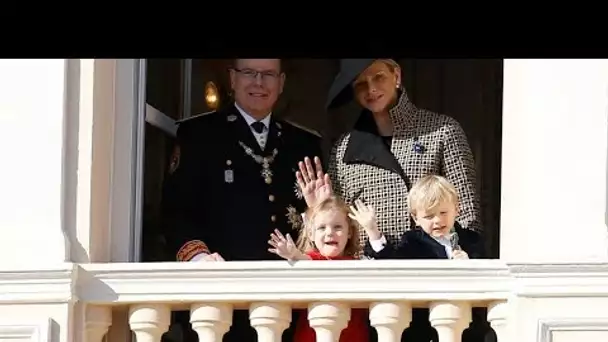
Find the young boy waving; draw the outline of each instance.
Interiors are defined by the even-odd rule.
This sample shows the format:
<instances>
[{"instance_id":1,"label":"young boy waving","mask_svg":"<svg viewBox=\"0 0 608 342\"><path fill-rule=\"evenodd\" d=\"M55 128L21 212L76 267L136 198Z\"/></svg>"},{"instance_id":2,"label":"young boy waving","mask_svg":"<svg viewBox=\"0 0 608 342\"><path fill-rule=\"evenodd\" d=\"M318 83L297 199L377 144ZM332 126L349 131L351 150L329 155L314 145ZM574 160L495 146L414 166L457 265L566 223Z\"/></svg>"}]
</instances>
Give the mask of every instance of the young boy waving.
<instances>
[{"instance_id":1,"label":"young boy waving","mask_svg":"<svg viewBox=\"0 0 608 342\"><path fill-rule=\"evenodd\" d=\"M458 259L483 258L484 252L482 236L477 232L461 228L456 219L458 212L459 201L457 192L453 185L445 178L437 175L430 175L422 178L414 184L408 195L408 205L412 216L416 224L415 228L404 233L399 242L395 245L391 244L378 230L372 208L367 207L359 203L352 213L358 222L366 222L363 227L369 236L369 240L366 244L364 251L366 255L375 259Z\"/></svg>"}]
</instances>

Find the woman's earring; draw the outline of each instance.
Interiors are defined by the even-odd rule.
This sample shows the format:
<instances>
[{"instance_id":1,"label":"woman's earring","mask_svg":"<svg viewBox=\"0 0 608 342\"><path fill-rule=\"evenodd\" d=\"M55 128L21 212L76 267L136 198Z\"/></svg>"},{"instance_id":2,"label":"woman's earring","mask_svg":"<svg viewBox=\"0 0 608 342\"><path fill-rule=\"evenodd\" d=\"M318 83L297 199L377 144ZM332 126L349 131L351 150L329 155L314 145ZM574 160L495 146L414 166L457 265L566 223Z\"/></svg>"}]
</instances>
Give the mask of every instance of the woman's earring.
<instances>
[{"instance_id":1,"label":"woman's earring","mask_svg":"<svg viewBox=\"0 0 608 342\"><path fill-rule=\"evenodd\" d=\"M398 82L396 85L396 89L399 89L400 88L400 84Z\"/></svg>"}]
</instances>

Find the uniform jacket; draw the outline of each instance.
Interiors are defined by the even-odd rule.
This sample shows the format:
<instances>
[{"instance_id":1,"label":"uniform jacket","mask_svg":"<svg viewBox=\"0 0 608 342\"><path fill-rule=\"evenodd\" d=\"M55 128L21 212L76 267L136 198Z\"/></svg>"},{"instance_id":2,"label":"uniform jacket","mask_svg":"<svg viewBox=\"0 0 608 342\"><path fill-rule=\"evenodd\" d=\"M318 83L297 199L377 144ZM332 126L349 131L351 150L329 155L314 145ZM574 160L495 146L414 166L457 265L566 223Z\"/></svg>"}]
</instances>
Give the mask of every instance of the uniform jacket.
<instances>
[{"instance_id":1,"label":"uniform jacket","mask_svg":"<svg viewBox=\"0 0 608 342\"><path fill-rule=\"evenodd\" d=\"M448 257L444 246L442 245L419 227L416 227L404 233L399 242L395 244L388 242L380 252L375 252L368 241L366 243L364 250L365 255L377 259L447 259ZM455 223L455 230L458 235L458 246L468 254L469 259L477 259L485 257L484 244L481 234L475 231L463 229L458 223Z\"/></svg>"},{"instance_id":2,"label":"uniform jacket","mask_svg":"<svg viewBox=\"0 0 608 342\"><path fill-rule=\"evenodd\" d=\"M173 260L185 261L202 251L218 252L225 260L270 260L279 258L268 251L270 234L277 228L284 234L289 233L296 239L301 219L300 213L305 209L305 202L297 190L295 173L299 162L306 157L321 156L319 137L295 126L272 117L265 149L261 149L249 127L233 104L224 109L185 120L179 124L177 135L179 157L165 182L163 199L164 221L168 234L166 238L169 254ZM262 175L265 157L272 175Z\"/></svg>"},{"instance_id":3,"label":"uniform jacket","mask_svg":"<svg viewBox=\"0 0 608 342\"><path fill-rule=\"evenodd\" d=\"M341 196L349 203L359 198L372 205L376 211L379 229L391 243L397 243L405 231L413 227L407 204L408 191L419 178L429 174L437 174L445 176L456 188L460 197L460 215L457 219L465 229L481 231L479 198L476 193L476 174L473 156L464 132L458 122L451 117L415 107L409 100L405 91L401 89L398 103L389 111L394 131L390 148L379 135L371 113L364 110L354 128L340 137L333 146L329 160L328 172L332 180L335 193ZM362 229L361 234L362 245L367 241L367 237Z\"/></svg>"}]
</instances>

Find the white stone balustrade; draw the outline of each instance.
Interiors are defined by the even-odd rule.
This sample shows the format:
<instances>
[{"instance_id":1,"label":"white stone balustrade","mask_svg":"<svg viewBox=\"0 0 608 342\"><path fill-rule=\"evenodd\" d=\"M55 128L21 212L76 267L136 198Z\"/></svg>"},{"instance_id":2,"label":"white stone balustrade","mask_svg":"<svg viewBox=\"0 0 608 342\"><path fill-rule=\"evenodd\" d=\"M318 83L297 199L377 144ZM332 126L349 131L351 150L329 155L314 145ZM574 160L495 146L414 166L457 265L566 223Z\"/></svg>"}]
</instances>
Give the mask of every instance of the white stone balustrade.
<instances>
[{"instance_id":1,"label":"white stone balustrade","mask_svg":"<svg viewBox=\"0 0 608 342\"><path fill-rule=\"evenodd\" d=\"M370 323L377 330L380 342L397 342L411 320L412 302L425 303L431 308L430 321L437 330L442 341L458 342L463 330L467 328L471 318L472 303L491 307L493 325L504 330L507 322L504 312L513 279L507 266L498 261L481 260L459 261L380 261L368 261L323 263L303 262L292 265L283 262L209 263L82 264L80 274L87 275L79 288L79 297L97 310L105 305L125 305L130 307L130 326L140 342L160 341L160 336L167 330L170 310L190 310L192 327L202 341L220 341L231 326L233 309L249 309L250 325L257 331L260 342L280 342L282 333L290 325L292 308L303 308L301 302L307 302L309 324L315 329L318 342L336 342L349 321L351 307L368 307ZM98 318L95 322L87 322L88 326L100 326L90 336L96 338L107 326Z\"/></svg>"},{"instance_id":2,"label":"white stone balustrade","mask_svg":"<svg viewBox=\"0 0 608 342\"><path fill-rule=\"evenodd\" d=\"M251 323L262 342L276 342L289 323L289 309L310 307L309 320L319 335L319 340L334 341L347 324L350 308L368 308L370 323L377 330L380 342L396 342L410 321L412 307L430 307L429 320L437 331L441 342L458 342L471 319L470 307L488 307L487 318L500 341L518 341L533 337L542 332L542 337L555 335L554 331L593 333L601 340L606 326L601 304L608 303L608 265L601 263L577 264L534 264L508 265L498 260L385 260L364 261L300 262L293 265L283 262L61 264L55 268L49 266L33 272L7 271L0 274L0 307L15 308L0 324L0 336L15 336L15 330L43 336L41 328L20 325L23 319L71 323L74 331L62 337L50 329L48 342L105 342L102 336L129 336L130 329L140 342L157 342L169 326L171 311L191 310L191 326L203 341L219 341L231 327L232 309L248 310ZM71 303L85 310L74 310L70 315L43 316L54 306L59 313ZM39 307L44 303L46 311L28 309ZM129 313L116 315L122 309Z\"/></svg>"}]
</instances>

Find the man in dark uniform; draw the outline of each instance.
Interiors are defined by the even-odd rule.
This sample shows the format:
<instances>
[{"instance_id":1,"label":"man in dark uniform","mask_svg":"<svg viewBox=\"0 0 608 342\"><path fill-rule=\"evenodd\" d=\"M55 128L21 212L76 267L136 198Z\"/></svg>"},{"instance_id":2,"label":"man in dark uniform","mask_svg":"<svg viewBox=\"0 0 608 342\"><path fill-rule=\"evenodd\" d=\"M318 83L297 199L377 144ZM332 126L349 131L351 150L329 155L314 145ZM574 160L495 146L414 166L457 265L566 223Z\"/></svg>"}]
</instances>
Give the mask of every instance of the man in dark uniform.
<instances>
[{"instance_id":1,"label":"man in dark uniform","mask_svg":"<svg viewBox=\"0 0 608 342\"><path fill-rule=\"evenodd\" d=\"M271 111L283 89L285 78L279 59L235 59L230 75L235 102L225 108L182 121L178 127L176 148L169 175L166 180L163 198L164 219L167 231L167 247L177 261L209 261L278 260L277 256L267 251L270 234L276 229L297 238L302 213L307 207L298 189L295 175L300 161L307 157L321 157L321 137L271 116ZM255 331L250 327L247 311L234 311L232 328L223 341L257 341Z\"/></svg>"}]
</instances>

